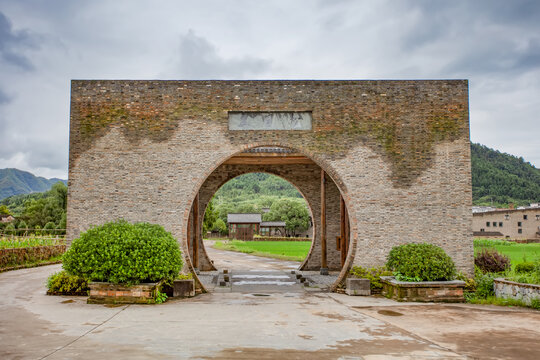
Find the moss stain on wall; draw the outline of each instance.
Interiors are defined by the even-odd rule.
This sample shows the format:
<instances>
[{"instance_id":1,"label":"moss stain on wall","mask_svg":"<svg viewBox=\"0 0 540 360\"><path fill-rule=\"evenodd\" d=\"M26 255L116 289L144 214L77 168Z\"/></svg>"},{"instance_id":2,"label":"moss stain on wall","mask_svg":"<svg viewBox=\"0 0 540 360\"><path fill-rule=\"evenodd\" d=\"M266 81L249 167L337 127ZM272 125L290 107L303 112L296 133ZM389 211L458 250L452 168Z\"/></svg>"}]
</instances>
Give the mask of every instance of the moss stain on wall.
<instances>
[{"instance_id":1,"label":"moss stain on wall","mask_svg":"<svg viewBox=\"0 0 540 360\"><path fill-rule=\"evenodd\" d=\"M433 158L435 144L468 137L468 112L463 104L448 102L438 108L436 104L430 109L423 108L417 113L408 109L402 97L397 100L384 96L368 101L346 102L342 104L308 103L286 104L285 108L313 109L314 131L298 132L269 131L253 132L225 132L232 144L287 142L295 147L333 158L343 158L350 149L360 144L367 146L379 154L390 163L392 172L391 178L395 187L407 187L431 165ZM170 93L157 99L147 99L143 91L136 99L126 99L122 94L114 96L92 96L88 101L76 103L76 121L71 123L74 128L74 142L81 145L81 151L72 150L72 156L76 158L114 127L118 127L131 144L136 145L144 138L158 143L169 140L183 121L214 121L227 124L227 111L242 109L265 111L277 109L271 104L238 104L230 99L213 101L211 96L201 100L191 87L175 98Z\"/></svg>"}]
</instances>

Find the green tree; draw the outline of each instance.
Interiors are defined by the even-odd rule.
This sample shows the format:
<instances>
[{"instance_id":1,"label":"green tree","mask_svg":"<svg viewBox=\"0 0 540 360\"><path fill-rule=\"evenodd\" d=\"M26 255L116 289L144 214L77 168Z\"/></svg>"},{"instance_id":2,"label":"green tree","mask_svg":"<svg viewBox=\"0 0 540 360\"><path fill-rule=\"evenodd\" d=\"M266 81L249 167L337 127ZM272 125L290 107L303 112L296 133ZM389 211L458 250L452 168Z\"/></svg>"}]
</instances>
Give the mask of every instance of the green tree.
<instances>
[{"instance_id":1,"label":"green tree","mask_svg":"<svg viewBox=\"0 0 540 360\"><path fill-rule=\"evenodd\" d=\"M5 227L4 232L7 235L16 235L16 231L15 226L13 223L10 223Z\"/></svg>"},{"instance_id":2,"label":"green tree","mask_svg":"<svg viewBox=\"0 0 540 360\"><path fill-rule=\"evenodd\" d=\"M49 222L61 225L65 216L67 204L67 186L61 182L58 183L54 184L51 190L45 193L43 197L36 198L32 198L25 202L21 218L27 222L30 228L43 227Z\"/></svg>"},{"instance_id":3,"label":"green tree","mask_svg":"<svg viewBox=\"0 0 540 360\"><path fill-rule=\"evenodd\" d=\"M28 227L27 223L23 220L19 222L18 227L17 227L19 231L18 230L18 235L23 236L21 235L25 235L28 231Z\"/></svg>"},{"instance_id":4,"label":"green tree","mask_svg":"<svg viewBox=\"0 0 540 360\"><path fill-rule=\"evenodd\" d=\"M53 222L48 222L44 227L44 234L47 235L53 235L55 234L55 230L54 232L56 226L55 225Z\"/></svg>"},{"instance_id":5,"label":"green tree","mask_svg":"<svg viewBox=\"0 0 540 360\"><path fill-rule=\"evenodd\" d=\"M272 205L269 212L263 215L264 221L284 221L286 225L285 227L288 235L296 235L296 233L302 232L308 229L309 225L309 213L304 201L300 199L293 199L285 198L277 201Z\"/></svg>"},{"instance_id":6,"label":"green tree","mask_svg":"<svg viewBox=\"0 0 540 360\"><path fill-rule=\"evenodd\" d=\"M221 234L223 235L227 233L228 231L227 225L226 224L221 218L217 218L213 226L212 231L217 231Z\"/></svg>"},{"instance_id":7,"label":"green tree","mask_svg":"<svg viewBox=\"0 0 540 360\"><path fill-rule=\"evenodd\" d=\"M62 182L57 182L57 183L53 185L50 191L49 190L50 195L56 203L57 206L65 211L66 211L67 207L67 194L68 190L66 185Z\"/></svg>"},{"instance_id":8,"label":"green tree","mask_svg":"<svg viewBox=\"0 0 540 360\"><path fill-rule=\"evenodd\" d=\"M213 229L214 224L218 218L218 211L214 209L213 201L210 201L205 211L203 223L203 234L205 234Z\"/></svg>"},{"instance_id":9,"label":"green tree","mask_svg":"<svg viewBox=\"0 0 540 360\"><path fill-rule=\"evenodd\" d=\"M12 214L6 205L0 205L0 214L8 215L12 215Z\"/></svg>"}]
</instances>

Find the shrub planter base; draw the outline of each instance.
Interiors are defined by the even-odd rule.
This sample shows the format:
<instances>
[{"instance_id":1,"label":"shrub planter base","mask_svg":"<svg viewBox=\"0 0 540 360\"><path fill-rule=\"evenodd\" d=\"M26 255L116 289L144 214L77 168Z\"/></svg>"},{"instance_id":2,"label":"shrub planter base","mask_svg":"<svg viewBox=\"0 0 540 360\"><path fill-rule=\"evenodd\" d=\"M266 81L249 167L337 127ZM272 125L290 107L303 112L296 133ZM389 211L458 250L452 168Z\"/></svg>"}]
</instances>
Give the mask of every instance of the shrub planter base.
<instances>
[{"instance_id":1,"label":"shrub planter base","mask_svg":"<svg viewBox=\"0 0 540 360\"><path fill-rule=\"evenodd\" d=\"M185 280L174 280L173 285L173 297L191 297L195 296L195 292L194 281L193 279L187 279Z\"/></svg>"},{"instance_id":2,"label":"shrub planter base","mask_svg":"<svg viewBox=\"0 0 540 360\"><path fill-rule=\"evenodd\" d=\"M532 284L519 283L507 280L503 278L495 278L494 281L494 286L495 296L499 298L509 298L522 301L528 305L531 305L532 300L540 301L540 285Z\"/></svg>"},{"instance_id":3,"label":"shrub planter base","mask_svg":"<svg viewBox=\"0 0 540 360\"><path fill-rule=\"evenodd\" d=\"M381 279L383 286L382 294L387 297L399 301L428 302L465 302L464 295L465 282L457 280L449 281L411 282L404 282L395 280L393 276L383 276Z\"/></svg>"},{"instance_id":4,"label":"shrub planter base","mask_svg":"<svg viewBox=\"0 0 540 360\"><path fill-rule=\"evenodd\" d=\"M135 285L116 284L101 282L91 282L89 285L90 290L87 302L89 304L151 304L155 303L155 295L160 283L143 283Z\"/></svg>"},{"instance_id":5,"label":"shrub planter base","mask_svg":"<svg viewBox=\"0 0 540 360\"><path fill-rule=\"evenodd\" d=\"M371 296L370 283L370 279L354 278L346 278L346 289L345 291L347 295L354 296Z\"/></svg>"}]
</instances>

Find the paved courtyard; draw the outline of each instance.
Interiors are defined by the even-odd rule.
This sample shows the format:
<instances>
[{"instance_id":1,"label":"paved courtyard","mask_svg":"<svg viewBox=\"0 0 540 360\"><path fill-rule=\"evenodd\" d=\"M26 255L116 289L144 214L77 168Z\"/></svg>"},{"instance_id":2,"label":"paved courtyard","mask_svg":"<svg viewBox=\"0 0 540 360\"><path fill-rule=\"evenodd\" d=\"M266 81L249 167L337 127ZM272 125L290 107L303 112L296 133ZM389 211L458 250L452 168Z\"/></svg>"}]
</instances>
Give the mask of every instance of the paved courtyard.
<instances>
[{"instance_id":1,"label":"paved courtyard","mask_svg":"<svg viewBox=\"0 0 540 360\"><path fill-rule=\"evenodd\" d=\"M84 297L45 296L45 282L48 275L60 269L59 265L0 273L0 359L94 359L98 358L141 359L360 359L538 359L540 352L540 312L524 309L458 304L439 305L435 304L399 303L380 297L349 297L345 295L306 290L292 283L290 290L266 291L260 286L253 292L247 291L204 294L190 299L172 300L160 305L137 305L121 306L87 305ZM250 269L254 275L286 273L289 265L279 262L273 269L263 265L259 268ZM218 259L216 252L210 255L216 263L236 260L243 254L223 252ZM243 274L250 274L248 269L238 269Z\"/></svg>"}]
</instances>

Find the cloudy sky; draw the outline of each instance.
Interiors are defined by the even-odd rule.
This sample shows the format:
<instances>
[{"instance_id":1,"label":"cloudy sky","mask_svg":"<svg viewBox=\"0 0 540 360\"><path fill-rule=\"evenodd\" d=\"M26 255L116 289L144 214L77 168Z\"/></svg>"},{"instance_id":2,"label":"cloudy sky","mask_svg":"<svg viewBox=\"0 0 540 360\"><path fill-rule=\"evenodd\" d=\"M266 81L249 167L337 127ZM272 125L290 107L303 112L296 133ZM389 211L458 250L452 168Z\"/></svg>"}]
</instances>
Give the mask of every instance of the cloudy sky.
<instances>
[{"instance_id":1,"label":"cloudy sky","mask_svg":"<svg viewBox=\"0 0 540 360\"><path fill-rule=\"evenodd\" d=\"M41 176L67 178L70 79L460 79L465 78L470 80L470 106L471 140L521 157L540 168L540 1L500 0L478 1L335 0L305 1L227 1L35 0L0 0L0 168L13 167L30 171Z\"/></svg>"}]
</instances>

